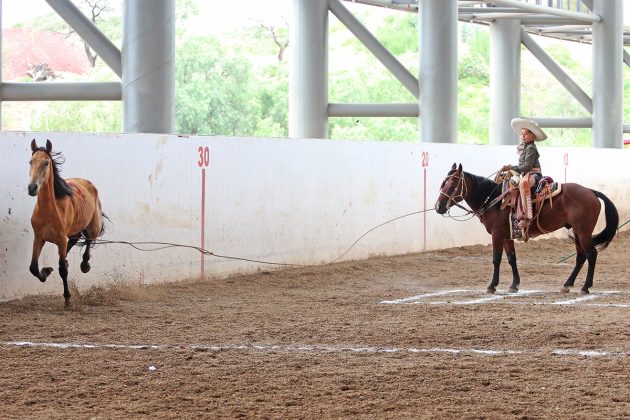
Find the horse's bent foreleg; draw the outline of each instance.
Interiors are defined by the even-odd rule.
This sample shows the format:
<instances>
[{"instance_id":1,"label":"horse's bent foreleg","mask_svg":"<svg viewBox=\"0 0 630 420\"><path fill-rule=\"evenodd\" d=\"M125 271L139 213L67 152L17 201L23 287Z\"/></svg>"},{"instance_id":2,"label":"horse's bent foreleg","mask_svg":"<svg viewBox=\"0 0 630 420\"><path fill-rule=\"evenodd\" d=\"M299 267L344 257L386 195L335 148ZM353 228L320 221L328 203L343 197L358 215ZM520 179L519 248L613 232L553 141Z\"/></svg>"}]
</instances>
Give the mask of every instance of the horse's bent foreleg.
<instances>
[{"instance_id":1,"label":"horse's bent foreleg","mask_svg":"<svg viewBox=\"0 0 630 420\"><path fill-rule=\"evenodd\" d=\"M499 271L502 258L503 250L503 238L493 235L492 241L493 245L493 252L492 256L493 268L493 275L490 283L487 288L487 293L491 294L496 292L496 288L499 282Z\"/></svg>"},{"instance_id":2,"label":"horse's bent foreleg","mask_svg":"<svg viewBox=\"0 0 630 420\"><path fill-rule=\"evenodd\" d=\"M50 267L44 267L40 272L38 261L42 249L44 245L45 241L41 239L36 236L33 243L32 256L31 265L30 263L29 271L42 282L45 282L48 276L52 273L53 269Z\"/></svg>"},{"instance_id":3,"label":"horse's bent foreleg","mask_svg":"<svg viewBox=\"0 0 630 420\"><path fill-rule=\"evenodd\" d=\"M504 247L506 254L508 262L512 270L513 277L511 286L509 287L508 291L512 293L516 293L519 289L520 281L520 277L517 266L517 261L514 244L514 241L510 239L506 239L504 242Z\"/></svg>"}]
</instances>

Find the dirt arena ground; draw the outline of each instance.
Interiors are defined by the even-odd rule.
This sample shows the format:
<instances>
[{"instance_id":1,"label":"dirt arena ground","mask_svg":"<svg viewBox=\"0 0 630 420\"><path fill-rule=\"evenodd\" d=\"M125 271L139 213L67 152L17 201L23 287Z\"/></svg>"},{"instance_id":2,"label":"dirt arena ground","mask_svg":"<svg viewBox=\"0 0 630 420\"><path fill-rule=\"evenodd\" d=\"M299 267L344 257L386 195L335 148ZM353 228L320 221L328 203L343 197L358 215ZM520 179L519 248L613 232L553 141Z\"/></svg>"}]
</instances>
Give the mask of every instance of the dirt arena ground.
<instances>
[{"instance_id":1,"label":"dirt arena ground","mask_svg":"<svg viewBox=\"0 0 630 420\"><path fill-rule=\"evenodd\" d=\"M626 251L630 246L630 234L623 232L599 256L593 293L585 298L578 294L585 272L578 279L575 290L568 294L558 293L574 262L556 263L574 250L569 240L540 240L517 246L523 289L517 296L504 294L510 282L510 268L504 261L499 295L487 295L483 292L491 276L491 249L480 246L316 267L285 270L224 279L146 287L140 286L97 288L74 294L74 309L64 311L62 294L51 296L35 296L0 304L0 418L472 418L554 418L581 419L630 417L630 271Z\"/></svg>"}]
</instances>

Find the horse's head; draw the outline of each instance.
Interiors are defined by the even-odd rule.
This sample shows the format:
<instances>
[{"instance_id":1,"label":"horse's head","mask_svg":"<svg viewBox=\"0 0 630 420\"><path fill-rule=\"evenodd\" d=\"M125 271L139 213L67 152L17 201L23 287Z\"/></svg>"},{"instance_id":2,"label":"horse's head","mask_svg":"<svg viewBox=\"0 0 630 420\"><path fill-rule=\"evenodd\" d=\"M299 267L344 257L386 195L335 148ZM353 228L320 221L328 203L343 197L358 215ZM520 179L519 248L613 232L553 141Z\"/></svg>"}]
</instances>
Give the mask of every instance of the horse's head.
<instances>
[{"instance_id":1,"label":"horse's head","mask_svg":"<svg viewBox=\"0 0 630 420\"><path fill-rule=\"evenodd\" d=\"M29 163L30 167L29 173L30 179L28 186L28 192L32 197L37 195L44 180L53 163L52 158L52 143L48 139L46 143L46 147L38 147L34 138L31 143L32 156Z\"/></svg>"},{"instance_id":2,"label":"horse's head","mask_svg":"<svg viewBox=\"0 0 630 420\"><path fill-rule=\"evenodd\" d=\"M435 205L435 209L438 214L444 214L454 205L464 199L465 182L463 169L461 164L458 166L454 163L441 185L439 195Z\"/></svg>"}]
</instances>

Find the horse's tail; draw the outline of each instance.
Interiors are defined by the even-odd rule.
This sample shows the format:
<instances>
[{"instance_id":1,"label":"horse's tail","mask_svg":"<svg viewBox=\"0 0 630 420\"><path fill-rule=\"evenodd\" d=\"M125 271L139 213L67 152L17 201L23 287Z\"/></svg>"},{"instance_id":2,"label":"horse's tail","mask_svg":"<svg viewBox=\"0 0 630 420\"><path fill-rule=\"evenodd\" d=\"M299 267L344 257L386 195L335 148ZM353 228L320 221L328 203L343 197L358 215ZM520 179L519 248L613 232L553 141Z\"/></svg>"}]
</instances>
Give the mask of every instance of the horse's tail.
<instances>
[{"instance_id":1,"label":"horse's tail","mask_svg":"<svg viewBox=\"0 0 630 420\"><path fill-rule=\"evenodd\" d=\"M604 229L593 237L593 245L599 250L605 249L613 239L617 231L619 224L619 217L617 209L611 200L602 193L598 191L592 190L596 196L604 202L605 210L605 215L606 225Z\"/></svg>"},{"instance_id":2,"label":"horse's tail","mask_svg":"<svg viewBox=\"0 0 630 420\"><path fill-rule=\"evenodd\" d=\"M96 236L101 237L104 235L106 229L105 228L105 221L112 223L108 216L103 212L101 212L101 216L102 220L101 224L101 228L98 235Z\"/></svg>"}]
</instances>

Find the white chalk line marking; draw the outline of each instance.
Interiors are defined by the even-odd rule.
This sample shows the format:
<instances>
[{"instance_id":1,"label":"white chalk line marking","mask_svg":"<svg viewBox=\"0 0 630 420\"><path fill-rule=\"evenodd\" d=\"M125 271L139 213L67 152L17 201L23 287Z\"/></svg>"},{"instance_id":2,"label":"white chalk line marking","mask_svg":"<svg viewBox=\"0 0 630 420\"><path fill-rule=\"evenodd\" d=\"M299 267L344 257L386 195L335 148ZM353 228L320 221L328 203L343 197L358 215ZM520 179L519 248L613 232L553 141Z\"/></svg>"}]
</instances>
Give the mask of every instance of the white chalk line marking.
<instances>
[{"instance_id":1,"label":"white chalk line marking","mask_svg":"<svg viewBox=\"0 0 630 420\"><path fill-rule=\"evenodd\" d=\"M456 301L450 303L460 305L466 305L481 304L506 298L510 298L526 296L531 294L542 293L542 291L536 290L532 290L530 291L520 291L515 293L503 294L496 294L490 295L486 297L482 297L477 299L462 301Z\"/></svg>"},{"instance_id":2,"label":"white chalk line marking","mask_svg":"<svg viewBox=\"0 0 630 420\"><path fill-rule=\"evenodd\" d=\"M530 354L545 354L559 356L621 357L630 357L630 352L614 352L591 350L568 349L538 350L502 350L467 348L441 348L437 347L429 348L366 347L358 347L319 345L272 345L250 344L216 345L193 344L187 345L163 345L129 344L85 343L64 343L19 341L1 342L2 347L33 348L46 348L58 350L71 349L87 350L98 349L129 350L179 350L183 349L213 351L253 351L270 352L279 351L292 352L335 353L364 353L375 354L398 353L425 354L440 353L445 354L491 356L508 356Z\"/></svg>"},{"instance_id":3,"label":"white chalk line marking","mask_svg":"<svg viewBox=\"0 0 630 420\"><path fill-rule=\"evenodd\" d=\"M451 294L462 293L484 293L484 291L455 289L451 290L445 290L417 295L406 298L393 300L381 301L380 304L430 305L471 305L482 304L499 301L503 301L506 298L514 298L537 294L554 293L550 291L536 290L522 290L515 293L505 292L499 292L474 299L468 300L432 301L423 299ZM581 304L580 306L589 306L608 307L623 308L630 307L630 304L617 303L583 304L581 302L597 299L604 296L617 295L627 295L627 292L613 290L611 291L605 291L595 292L588 295L582 296L572 299L564 299L551 302L532 302L504 301L505 304L529 305L570 305Z\"/></svg>"},{"instance_id":4,"label":"white chalk line marking","mask_svg":"<svg viewBox=\"0 0 630 420\"><path fill-rule=\"evenodd\" d=\"M445 290L417 295L405 298L398 299L392 300L381 301L380 304L399 304L431 297L447 295L447 294L472 292L472 290L458 289L452 290Z\"/></svg>"},{"instance_id":5,"label":"white chalk line marking","mask_svg":"<svg viewBox=\"0 0 630 420\"><path fill-rule=\"evenodd\" d=\"M590 300L593 300L603 296L615 294L615 291L604 291L602 292L594 293L587 295L582 296L577 298L565 300L559 300L551 303L557 305L571 305Z\"/></svg>"}]
</instances>

